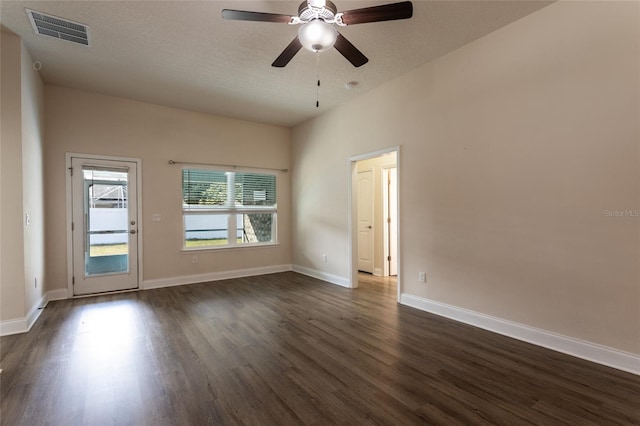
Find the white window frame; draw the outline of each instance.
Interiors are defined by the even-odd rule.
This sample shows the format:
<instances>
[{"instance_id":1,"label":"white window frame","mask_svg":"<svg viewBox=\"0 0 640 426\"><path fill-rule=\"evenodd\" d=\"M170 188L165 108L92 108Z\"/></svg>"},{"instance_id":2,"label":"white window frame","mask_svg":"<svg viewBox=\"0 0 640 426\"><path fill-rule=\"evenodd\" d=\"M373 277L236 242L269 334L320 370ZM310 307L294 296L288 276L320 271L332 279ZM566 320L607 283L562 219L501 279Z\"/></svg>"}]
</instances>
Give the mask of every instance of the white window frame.
<instances>
[{"instance_id":1,"label":"white window frame","mask_svg":"<svg viewBox=\"0 0 640 426\"><path fill-rule=\"evenodd\" d=\"M183 166L180 174L181 184L182 226L182 251L192 251L215 250L234 248L246 248L278 245L277 209L278 174L274 172L256 171L249 169L243 170L204 166ZM183 177L184 170L193 170L218 172L227 174L227 205L189 205L188 210L183 199ZM250 206L236 205L234 196L235 192L235 173L249 173L275 176L276 202L274 206ZM227 244L192 247L187 247L186 230L186 216L211 215L227 215ZM272 214L271 241L248 243L238 243L236 233L237 229L237 217L244 214ZM236 237L231 237L230 233Z\"/></svg>"}]
</instances>

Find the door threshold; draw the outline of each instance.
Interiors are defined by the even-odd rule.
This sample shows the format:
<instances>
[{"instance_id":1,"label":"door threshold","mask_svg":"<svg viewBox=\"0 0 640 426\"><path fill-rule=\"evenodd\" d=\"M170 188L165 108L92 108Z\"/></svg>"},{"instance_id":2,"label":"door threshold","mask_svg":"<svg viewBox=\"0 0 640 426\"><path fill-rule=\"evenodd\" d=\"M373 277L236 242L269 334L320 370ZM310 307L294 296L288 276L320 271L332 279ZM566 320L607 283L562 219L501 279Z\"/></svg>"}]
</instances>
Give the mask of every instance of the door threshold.
<instances>
[{"instance_id":1,"label":"door threshold","mask_svg":"<svg viewBox=\"0 0 640 426\"><path fill-rule=\"evenodd\" d=\"M72 298L75 299L90 297L105 295L119 294L122 293L136 292L140 290L140 287L135 287L137 288L118 290L101 292L85 294L77 295L73 295Z\"/></svg>"}]
</instances>

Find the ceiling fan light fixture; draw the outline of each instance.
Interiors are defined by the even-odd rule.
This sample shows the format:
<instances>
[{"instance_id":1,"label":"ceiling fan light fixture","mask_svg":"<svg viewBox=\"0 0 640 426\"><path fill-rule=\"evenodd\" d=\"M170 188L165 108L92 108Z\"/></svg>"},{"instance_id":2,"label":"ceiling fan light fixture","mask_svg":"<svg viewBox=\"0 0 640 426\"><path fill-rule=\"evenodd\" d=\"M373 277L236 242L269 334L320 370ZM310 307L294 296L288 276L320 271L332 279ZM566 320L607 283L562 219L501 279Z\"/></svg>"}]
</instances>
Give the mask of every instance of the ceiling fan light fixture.
<instances>
[{"instance_id":1,"label":"ceiling fan light fixture","mask_svg":"<svg viewBox=\"0 0 640 426\"><path fill-rule=\"evenodd\" d=\"M298 35L299 40L304 48L313 52L323 52L333 47L337 39L338 33L334 26L320 19L315 19L306 23L299 28Z\"/></svg>"},{"instance_id":2,"label":"ceiling fan light fixture","mask_svg":"<svg viewBox=\"0 0 640 426\"><path fill-rule=\"evenodd\" d=\"M410 0L406 0L396 3L386 4L339 12L335 4L330 0L303 0L298 7L298 16L293 16L282 14L226 9L222 9L222 18L233 20L284 23L291 25L303 24L299 29L298 34L276 59L271 65L280 68L286 66L291 60L303 47L314 53L323 52L333 47L355 67L360 67L368 62L367 57L342 35L337 31L335 26L343 26L366 23L398 20L411 18L413 14L413 6Z\"/></svg>"}]
</instances>

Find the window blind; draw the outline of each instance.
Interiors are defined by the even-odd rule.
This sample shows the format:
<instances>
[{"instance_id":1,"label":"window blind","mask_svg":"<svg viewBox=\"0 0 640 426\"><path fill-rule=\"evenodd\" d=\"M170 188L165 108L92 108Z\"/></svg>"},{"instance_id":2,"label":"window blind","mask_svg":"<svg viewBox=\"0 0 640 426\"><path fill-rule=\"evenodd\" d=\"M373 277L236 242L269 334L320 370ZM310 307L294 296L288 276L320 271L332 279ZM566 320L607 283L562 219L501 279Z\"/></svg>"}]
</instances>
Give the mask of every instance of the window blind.
<instances>
[{"instance_id":1,"label":"window blind","mask_svg":"<svg viewBox=\"0 0 640 426\"><path fill-rule=\"evenodd\" d=\"M183 169L182 174L183 198L183 206L186 211L194 209L201 210L207 206L229 208L233 207L254 206L276 207L276 176L269 174L230 172L207 170Z\"/></svg>"}]
</instances>

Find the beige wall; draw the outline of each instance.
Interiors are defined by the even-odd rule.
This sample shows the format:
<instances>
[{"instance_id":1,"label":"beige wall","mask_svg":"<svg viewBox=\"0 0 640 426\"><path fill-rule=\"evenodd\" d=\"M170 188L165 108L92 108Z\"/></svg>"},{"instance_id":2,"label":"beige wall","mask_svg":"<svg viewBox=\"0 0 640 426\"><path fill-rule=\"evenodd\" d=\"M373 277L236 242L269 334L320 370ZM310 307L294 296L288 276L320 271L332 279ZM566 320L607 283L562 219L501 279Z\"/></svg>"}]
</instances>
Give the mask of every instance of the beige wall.
<instances>
[{"instance_id":1,"label":"beige wall","mask_svg":"<svg viewBox=\"0 0 640 426\"><path fill-rule=\"evenodd\" d=\"M29 226L23 226L24 250L24 281L26 309L31 309L43 296L46 283L44 281L45 253L44 255L45 239L44 222L45 218L44 203L43 157L44 145L44 86L38 71L34 70L32 57L22 44L22 77L21 81L22 109L22 205L23 216L29 214Z\"/></svg>"},{"instance_id":2,"label":"beige wall","mask_svg":"<svg viewBox=\"0 0 640 426\"><path fill-rule=\"evenodd\" d=\"M67 288L65 177L65 156L66 152L142 158L143 256L144 280L165 279L233 270L290 264L290 176L286 173L278 174L278 214L279 246L268 247L202 251L197 253L200 262L192 264L193 252L182 252L181 166L167 164L169 160L282 168L289 168L289 129L224 118L52 86L46 86L46 146L45 157L47 229L47 269L49 289ZM161 214L161 222L152 222L152 214Z\"/></svg>"},{"instance_id":3,"label":"beige wall","mask_svg":"<svg viewBox=\"0 0 640 426\"><path fill-rule=\"evenodd\" d=\"M0 246L0 300L0 320L7 320L25 316L24 266L24 253L22 215L22 128L21 115L21 41L19 37L6 32L0 32L1 54L0 66L1 90L0 96L1 106L1 125L0 134L1 150L0 159L1 163L0 176Z\"/></svg>"},{"instance_id":4,"label":"beige wall","mask_svg":"<svg viewBox=\"0 0 640 426\"><path fill-rule=\"evenodd\" d=\"M348 278L348 189L350 182L348 158L400 144L400 212L402 292L640 355L640 217L607 217L606 210L640 210L640 111L639 2L558 2L292 130L294 264ZM335 261L324 264L315 261L318 253L334 253ZM418 271L427 271L428 284L418 283Z\"/></svg>"},{"instance_id":5,"label":"beige wall","mask_svg":"<svg viewBox=\"0 0 640 426\"><path fill-rule=\"evenodd\" d=\"M1 244L0 269L0 321L24 319L41 299L44 293L44 228L42 159L43 143L43 84L38 72L32 68L32 59L19 38L13 34L1 32L1 109L2 128L1 132L0 223ZM25 226L25 213L30 217L30 226Z\"/></svg>"}]
</instances>

